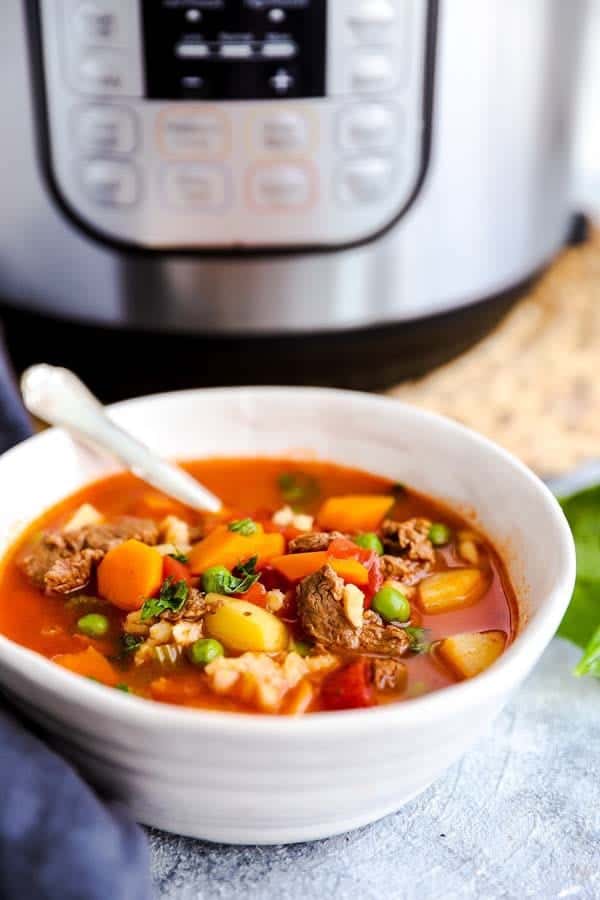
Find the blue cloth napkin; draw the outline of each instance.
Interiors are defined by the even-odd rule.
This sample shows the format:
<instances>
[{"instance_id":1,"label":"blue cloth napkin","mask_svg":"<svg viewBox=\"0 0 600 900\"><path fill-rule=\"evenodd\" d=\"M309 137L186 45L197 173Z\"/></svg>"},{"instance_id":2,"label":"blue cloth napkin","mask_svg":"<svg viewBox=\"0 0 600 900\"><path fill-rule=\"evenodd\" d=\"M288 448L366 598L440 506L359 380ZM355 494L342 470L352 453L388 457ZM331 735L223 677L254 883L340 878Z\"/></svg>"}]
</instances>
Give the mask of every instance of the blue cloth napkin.
<instances>
[{"instance_id":1,"label":"blue cloth napkin","mask_svg":"<svg viewBox=\"0 0 600 900\"><path fill-rule=\"evenodd\" d=\"M48 748L7 704L0 699L0 900L148 900L152 897L149 852L144 834L119 805L101 799L62 758ZM31 434L31 423L21 403L3 340L0 333L0 453Z\"/></svg>"}]
</instances>

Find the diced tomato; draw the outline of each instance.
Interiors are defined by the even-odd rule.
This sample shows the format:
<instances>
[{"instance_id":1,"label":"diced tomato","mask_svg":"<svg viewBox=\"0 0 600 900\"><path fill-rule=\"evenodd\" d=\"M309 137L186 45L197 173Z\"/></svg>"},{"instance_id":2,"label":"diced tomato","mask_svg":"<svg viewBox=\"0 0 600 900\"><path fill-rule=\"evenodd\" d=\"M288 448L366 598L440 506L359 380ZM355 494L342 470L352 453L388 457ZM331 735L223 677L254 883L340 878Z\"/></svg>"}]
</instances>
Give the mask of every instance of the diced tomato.
<instances>
[{"instance_id":1,"label":"diced tomato","mask_svg":"<svg viewBox=\"0 0 600 900\"><path fill-rule=\"evenodd\" d=\"M293 589L285 591L285 598L283 608L276 614L282 619L288 623L292 623L296 622L298 617L296 591Z\"/></svg>"},{"instance_id":2,"label":"diced tomato","mask_svg":"<svg viewBox=\"0 0 600 900\"><path fill-rule=\"evenodd\" d=\"M283 527L282 532L287 543L293 540L301 534L306 533L293 526L288 526L284 528Z\"/></svg>"},{"instance_id":3,"label":"diced tomato","mask_svg":"<svg viewBox=\"0 0 600 900\"><path fill-rule=\"evenodd\" d=\"M261 524L265 533L274 533L282 531L282 529L274 523L273 523L271 519L263 519L255 517L254 520Z\"/></svg>"},{"instance_id":4,"label":"diced tomato","mask_svg":"<svg viewBox=\"0 0 600 900\"><path fill-rule=\"evenodd\" d=\"M256 521L260 521L263 526L265 533L281 533L286 541L286 545L298 535L305 533L292 526L279 526L273 523L271 519L265 520L256 519Z\"/></svg>"},{"instance_id":5,"label":"diced tomato","mask_svg":"<svg viewBox=\"0 0 600 900\"><path fill-rule=\"evenodd\" d=\"M247 601L263 608L266 608L266 599L267 591L263 584L259 582L255 582L245 593L237 595Z\"/></svg>"},{"instance_id":6,"label":"diced tomato","mask_svg":"<svg viewBox=\"0 0 600 900\"><path fill-rule=\"evenodd\" d=\"M256 568L260 573L260 580L266 589L267 591L277 589L281 590L285 592L289 586L288 580L280 573L270 565L268 564Z\"/></svg>"},{"instance_id":7,"label":"diced tomato","mask_svg":"<svg viewBox=\"0 0 600 900\"><path fill-rule=\"evenodd\" d=\"M367 568L369 575L369 580L364 592L365 596L364 605L365 609L369 609L373 598L382 585L384 580L381 570L378 554L374 551L369 551L369 559L363 561L363 565Z\"/></svg>"},{"instance_id":8,"label":"diced tomato","mask_svg":"<svg viewBox=\"0 0 600 900\"><path fill-rule=\"evenodd\" d=\"M194 580L188 567L183 563L170 556L165 556L163 559L163 578L165 579L171 577L174 582L182 580L186 581L187 584L191 586Z\"/></svg>"},{"instance_id":9,"label":"diced tomato","mask_svg":"<svg viewBox=\"0 0 600 900\"><path fill-rule=\"evenodd\" d=\"M350 540L346 538L335 538L329 545L328 551L330 555L336 558L343 559L351 558L359 560L361 559L360 555L363 550Z\"/></svg>"},{"instance_id":10,"label":"diced tomato","mask_svg":"<svg viewBox=\"0 0 600 900\"><path fill-rule=\"evenodd\" d=\"M329 674L324 680L321 691L321 699L326 710L338 710L368 707L374 705L375 701L370 675L370 667L367 659L361 658L340 669Z\"/></svg>"}]
</instances>

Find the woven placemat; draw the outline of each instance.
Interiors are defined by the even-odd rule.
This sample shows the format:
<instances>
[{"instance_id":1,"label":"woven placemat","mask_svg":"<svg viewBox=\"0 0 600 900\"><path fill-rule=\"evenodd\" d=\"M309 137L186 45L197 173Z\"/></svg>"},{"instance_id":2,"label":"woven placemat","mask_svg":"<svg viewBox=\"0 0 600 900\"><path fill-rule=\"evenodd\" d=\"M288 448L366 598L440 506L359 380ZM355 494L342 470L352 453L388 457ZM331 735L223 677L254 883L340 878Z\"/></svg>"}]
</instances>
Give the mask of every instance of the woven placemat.
<instances>
[{"instance_id":1,"label":"woven placemat","mask_svg":"<svg viewBox=\"0 0 600 900\"><path fill-rule=\"evenodd\" d=\"M565 250L545 274L493 332L468 352L419 380L391 389L390 394L413 404L448 415L490 437L517 455L544 477L556 475L588 460L600 457L600 230L593 230L585 244Z\"/></svg>"}]
</instances>

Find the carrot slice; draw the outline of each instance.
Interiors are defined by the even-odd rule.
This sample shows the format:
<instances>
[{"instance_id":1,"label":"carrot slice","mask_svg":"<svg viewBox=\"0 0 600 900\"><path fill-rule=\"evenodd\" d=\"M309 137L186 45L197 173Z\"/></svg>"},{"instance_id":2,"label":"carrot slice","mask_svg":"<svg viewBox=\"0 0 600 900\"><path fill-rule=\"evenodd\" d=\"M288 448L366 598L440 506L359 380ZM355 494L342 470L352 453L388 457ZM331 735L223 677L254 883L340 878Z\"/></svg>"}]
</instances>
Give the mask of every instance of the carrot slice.
<instances>
[{"instance_id":1,"label":"carrot slice","mask_svg":"<svg viewBox=\"0 0 600 900\"><path fill-rule=\"evenodd\" d=\"M368 583L368 570L356 560L350 559L340 559L331 557L327 551L314 551L312 552L289 554L275 557L271 559L271 565L290 581L297 581L315 572L328 563L344 580L360 586Z\"/></svg>"},{"instance_id":2,"label":"carrot slice","mask_svg":"<svg viewBox=\"0 0 600 900\"><path fill-rule=\"evenodd\" d=\"M368 571L364 565L356 560L352 559L342 559L330 558L328 562L337 574L347 582L360 586L367 586L369 579L369 575Z\"/></svg>"},{"instance_id":3,"label":"carrot slice","mask_svg":"<svg viewBox=\"0 0 600 900\"><path fill-rule=\"evenodd\" d=\"M318 523L326 530L338 530L347 532L368 531L375 530L394 503L394 497L390 495L346 495L328 498L322 505L317 516Z\"/></svg>"},{"instance_id":4,"label":"carrot slice","mask_svg":"<svg viewBox=\"0 0 600 900\"><path fill-rule=\"evenodd\" d=\"M268 561L271 557L283 553L285 545L284 537L278 533L265 534L261 525L257 523L255 533L248 535L230 531L227 525L219 525L205 538L193 547L189 557L189 566L193 574L198 574L215 565L221 565L230 569L254 556L258 556L258 565Z\"/></svg>"},{"instance_id":5,"label":"carrot slice","mask_svg":"<svg viewBox=\"0 0 600 900\"><path fill-rule=\"evenodd\" d=\"M60 654L52 657L52 661L74 673L85 677L94 679L113 688L119 681L118 675L106 658L94 648L90 646L84 651L67 654Z\"/></svg>"},{"instance_id":6,"label":"carrot slice","mask_svg":"<svg viewBox=\"0 0 600 900\"><path fill-rule=\"evenodd\" d=\"M124 542L109 551L102 561L98 569L98 591L101 596L119 608L128 611L139 609L146 598L156 593L163 581L163 557L156 549L134 539Z\"/></svg>"}]
</instances>

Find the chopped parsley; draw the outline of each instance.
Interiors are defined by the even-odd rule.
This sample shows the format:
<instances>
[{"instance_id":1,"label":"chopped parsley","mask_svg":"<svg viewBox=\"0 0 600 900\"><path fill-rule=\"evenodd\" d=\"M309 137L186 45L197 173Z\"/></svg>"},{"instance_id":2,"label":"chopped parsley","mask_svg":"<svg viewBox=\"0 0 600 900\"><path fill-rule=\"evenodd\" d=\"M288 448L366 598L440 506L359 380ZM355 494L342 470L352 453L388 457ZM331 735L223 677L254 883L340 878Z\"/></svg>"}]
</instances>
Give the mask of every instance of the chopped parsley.
<instances>
[{"instance_id":1,"label":"chopped parsley","mask_svg":"<svg viewBox=\"0 0 600 900\"><path fill-rule=\"evenodd\" d=\"M230 532L238 533L244 536L250 536L256 533L257 529L257 524L250 518L249 517L242 519L233 521L229 523L228 528Z\"/></svg>"},{"instance_id":2,"label":"chopped parsley","mask_svg":"<svg viewBox=\"0 0 600 900\"><path fill-rule=\"evenodd\" d=\"M255 556L244 563L240 563L232 572L223 566L212 566L204 572L202 578L202 587L208 593L215 593L225 595L246 593L258 580L261 575L254 570L259 557Z\"/></svg>"},{"instance_id":3,"label":"chopped parsley","mask_svg":"<svg viewBox=\"0 0 600 900\"><path fill-rule=\"evenodd\" d=\"M188 556L176 549L176 551L168 554L169 557L181 563L186 564L189 560Z\"/></svg>"},{"instance_id":4,"label":"chopped parsley","mask_svg":"<svg viewBox=\"0 0 600 900\"><path fill-rule=\"evenodd\" d=\"M183 607L188 598L189 588L185 580L174 582L170 575L162 584L160 589L159 596L146 599L141 609L141 620L144 621L151 618L157 617L163 612L168 611L179 612Z\"/></svg>"},{"instance_id":5,"label":"chopped parsley","mask_svg":"<svg viewBox=\"0 0 600 900\"><path fill-rule=\"evenodd\" d=\"M320 494L319 484L315 478L303 472L297 472L293 473L282 473L278 478L278 487L285 502L293 506L306 503L316 498Z\"/></svg>"},{"instance_id":6,"label":"chopped parsley","mask_svg":"<svg viewBox=\"0 0 600 900\"><path fill-rule=\"evenodd\" d=\"M124 656L134 652L144 641L143 637L139 635L125 633L122 634L120 639L121 647L121 655Z\"/></svg>"},{"instance_id":7,"label":"chopped parsley","mask_svg":"<svg viewBox=\"0 0 600 900\"><path fill-rule=\"evenodd\" d=\"M95 606L103 603L104 602L97 597L85 594L78 594L68 598L65 602L65 608L77 608L81 606Z\"/></svg>"},{"instance_id":8,"label":"chopped parsley","mask_svg":"<svg viewBox=\"0 0 600 900\"><path fill-rule=\"evenodd\" d=\"M429 643L427 639L427 630L420 627L408 626L404 629L409 639L410 643L409 647L412 652L417 653L423 653L428 651L429 647Z\"/></svg>"}]
</instances>

